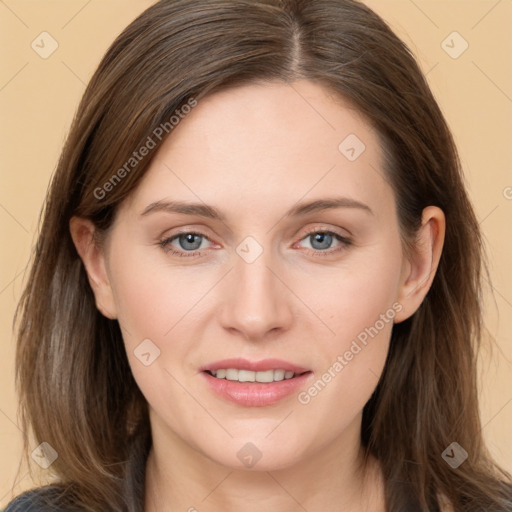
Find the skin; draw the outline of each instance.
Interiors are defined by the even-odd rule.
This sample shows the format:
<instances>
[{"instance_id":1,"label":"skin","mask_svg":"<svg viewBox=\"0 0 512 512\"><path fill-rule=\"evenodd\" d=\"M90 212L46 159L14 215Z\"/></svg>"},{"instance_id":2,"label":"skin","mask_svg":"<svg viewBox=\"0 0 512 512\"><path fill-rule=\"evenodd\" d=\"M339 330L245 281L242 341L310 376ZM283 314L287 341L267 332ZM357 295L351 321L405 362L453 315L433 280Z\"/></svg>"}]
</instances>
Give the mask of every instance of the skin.
<instances>
[{"instance_id":1,"label":"skin","mask_svg":"<svg viewBox=\"0 0 512 512\"><path fill-rule=\"evenodd\" d=\"M372 458L364 470L360 437L362 410L377 384L385 363L393 322L401 322L417 311L431 284L442 249L445 222L442 210L426 207L415 251L406 257L399 231L394 193L384 176L381 147L374 128L348 104L311 81L300 80L291 84L276 82L243 86L204 97L159 149L141 183L121 207L102 247L92 241L94 227L89 220L74 217L70 224L73 239L86 268L101 313L120 322L133 375L149 404L154 445L147 463L146 511L171 510L229 511L233 510L290 512L300 510L384 511L383 487L378 465ZM308 404L301 404L296 393L269 407L245 407L224 401L207 388L199 367L224 358L240 356L250 360L278 357L312 370L306 389L349 349L356 336L376 322L395 303L401 309ZM173 200L204 203L223 212L223 221L192 215L157 211L140 215L153 202ZM340 196L364 203L369 208L346 207L317 211L300 216L285 215L296 203ZM356 134L367 148L355 161L349 161L337 147L350 134ZM150 366L142 365L133 352L148 337L162 351ZM253 263L247 263L235 249L250 234L264 251ZM263 455L252 468L246 468L236 453L250 441ZM198 255L174 237L179 230L204 234ZM331 231L351 240L348 246L334 238L320 243L307 234L312 229L323 233ZM164 250L159 241L171 238L166 247L197 255L180 257Z\"/></svg>"}]
</instances>

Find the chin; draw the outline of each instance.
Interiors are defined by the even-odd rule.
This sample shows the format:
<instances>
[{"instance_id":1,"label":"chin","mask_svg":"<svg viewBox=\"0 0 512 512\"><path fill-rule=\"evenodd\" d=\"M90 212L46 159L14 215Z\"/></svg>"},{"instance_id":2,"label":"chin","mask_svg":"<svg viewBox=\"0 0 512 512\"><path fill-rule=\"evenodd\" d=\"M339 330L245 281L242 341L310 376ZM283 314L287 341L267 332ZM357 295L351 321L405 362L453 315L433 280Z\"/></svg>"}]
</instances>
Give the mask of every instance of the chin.
<instances>
[{"instance_id":1,"label":"chin","mask_svg":"<svg viewBox=\"0 0 512 512\"><path fill-rule=\"evenodd\" d=\"M246 438L243 440L235 439L230 441L227 446L223 446L219 447L219 453L206 453L204 454L216 463L232 470L257 471L275 471L288 469L301 462L300 454L298 454L299 445L293 445L287 444L285 447L281 442L277 443L269 442L269 440L260 440L253 438Z\"/></svg>"}]
</instances>

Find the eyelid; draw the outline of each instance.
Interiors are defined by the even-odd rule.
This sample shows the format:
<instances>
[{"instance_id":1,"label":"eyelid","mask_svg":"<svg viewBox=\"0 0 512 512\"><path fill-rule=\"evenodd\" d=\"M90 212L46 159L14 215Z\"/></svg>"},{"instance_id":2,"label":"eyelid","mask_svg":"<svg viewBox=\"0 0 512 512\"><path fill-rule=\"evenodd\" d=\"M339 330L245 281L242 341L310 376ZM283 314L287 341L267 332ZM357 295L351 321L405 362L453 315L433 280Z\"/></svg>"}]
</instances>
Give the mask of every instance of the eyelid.
<instances>
[{"instance_id":1,"label":"eyelid","mask_svg":"<svg viewBox=\"0 0 512 512\"><path fill-rule=\"evenodd\" d=\"M178 237L181 235L191 234L198 235L209 240L211 242L213 242L212 237L208 234L201 228L194 228L187 226L183 226L181 227L167 230L162 234L158 237L159 241L167 241Z\"/></svg>"},{"instance_id":2,"label":"eyelid","mask_svg":"<svg viewBox=\"0 0 512 512\"><path fill-rule=\"evenodd\" d=\"M330 227L323 225L319 225L321 226L316 226L312 228L308 228L305 232L300 239L301 240L307 236L311 234L318 233L318 232L325 233L335 234L342 238L347 239L351 239L352 235L348 230L344 229L347 234L343 234L335 228Z\"/></svg>"}]
</instances>

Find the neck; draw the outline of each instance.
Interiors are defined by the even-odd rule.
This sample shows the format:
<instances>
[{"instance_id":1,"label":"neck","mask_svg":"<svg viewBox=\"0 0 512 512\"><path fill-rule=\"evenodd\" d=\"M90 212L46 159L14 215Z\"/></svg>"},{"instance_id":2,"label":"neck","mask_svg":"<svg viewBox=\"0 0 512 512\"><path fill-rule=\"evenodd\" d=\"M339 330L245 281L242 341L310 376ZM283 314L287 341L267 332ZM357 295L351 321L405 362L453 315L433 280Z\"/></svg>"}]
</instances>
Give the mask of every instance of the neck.
<instances>
[{"instance_id":1,"label":"neck","mask_svg":"<svg viewBox=\"0 0 512 512\"><path fill-rule=\"evenodd\" d=\"M153 444L147 461L146 474L145 512L161 512L165 510L180 510L192 512L213 512L243 510L247 512L259 512L264 508L277 512L294 512L301 509L309 511L326 510L339 510L345 512L384 512L384 496L382 479L377 461L371 457L364 461L364 451L360 443L360 418L331 443L327 443L306 460L302 460L291 466L270 471L242 470L223 466L196 450L173 433L152 421Z\"/></svg>"}]
</instances>

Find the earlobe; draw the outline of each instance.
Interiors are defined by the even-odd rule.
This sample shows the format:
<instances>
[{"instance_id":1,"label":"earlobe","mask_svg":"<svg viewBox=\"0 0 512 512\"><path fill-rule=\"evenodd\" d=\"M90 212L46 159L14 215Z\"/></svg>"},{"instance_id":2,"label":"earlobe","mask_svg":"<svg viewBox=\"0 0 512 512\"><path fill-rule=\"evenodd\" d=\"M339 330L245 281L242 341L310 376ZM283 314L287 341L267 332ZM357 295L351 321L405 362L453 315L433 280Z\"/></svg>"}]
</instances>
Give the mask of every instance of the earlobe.
<instances>
[{"instance_id":1,"label":"earlobe","mask_svg":"<svg viewBox=\"0 0 512 512\"><path fill-rule=\"evenodd\" d=\"M394 322L398 323L405 320L414 314L421 305L431 286L440 261L445 235L445 213L439 208L431 205L423 210L422 219L422 224L418 232L415 244L411 254L404 262L398 299L403 308L400 313L396 315Z\"/></svg>"},{"instance_id":2,"label":"earlobe","mask_svg":"<svg viewBox=\"0 0 512 512\"><path fill-rule=\"evenodd\" d=\"M84 265L88 278L91 287L95 296L96 306L101 313L108 318L113 319L117 318L115 303L110 283L105 259L104 248L99 246L94 236L96 228L92 221L88 219L79 217L71 217L69 227L72 239L76 249Z\"/></svg>"}]
</instances>

